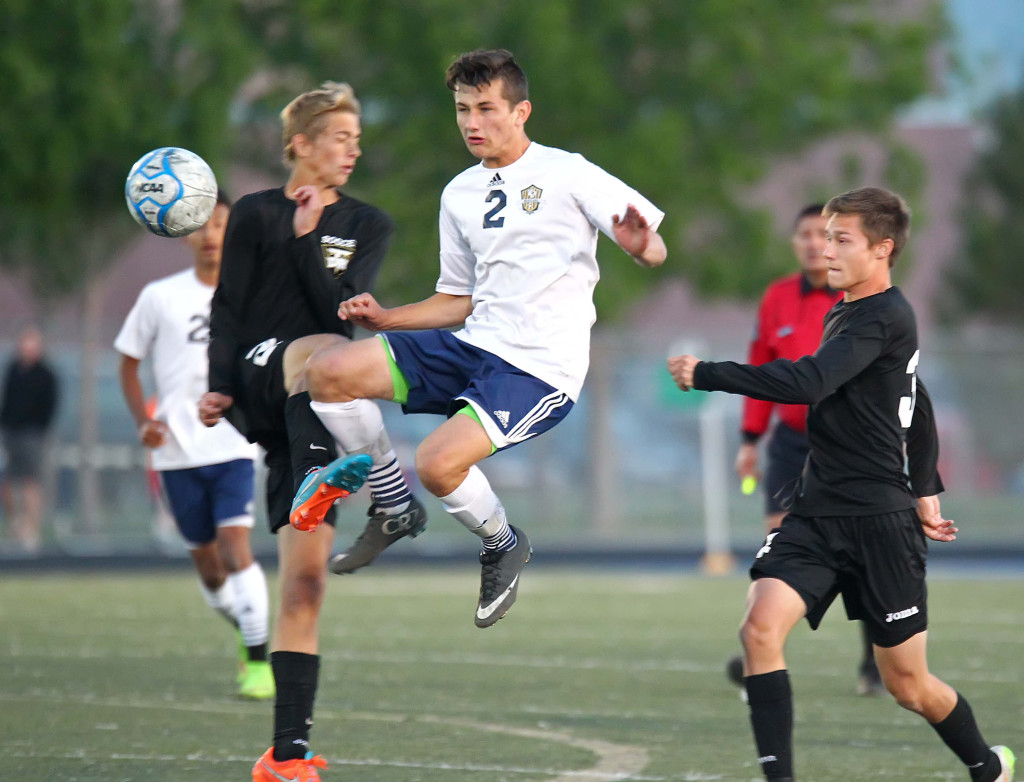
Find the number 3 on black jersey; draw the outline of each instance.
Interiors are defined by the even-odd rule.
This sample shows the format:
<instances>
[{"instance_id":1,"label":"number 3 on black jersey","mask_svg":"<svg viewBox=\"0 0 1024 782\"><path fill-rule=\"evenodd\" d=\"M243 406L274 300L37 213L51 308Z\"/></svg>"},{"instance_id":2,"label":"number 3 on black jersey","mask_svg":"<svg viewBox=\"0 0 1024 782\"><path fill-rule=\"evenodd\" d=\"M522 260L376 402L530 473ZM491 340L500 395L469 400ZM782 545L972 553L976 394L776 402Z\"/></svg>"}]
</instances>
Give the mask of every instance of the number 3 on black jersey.
<instances>
[{"instance_id":1,"label":"number 3 on black jersey","mask_svg":"<svg viewBox=\"0 0 1024 782\"><path fill-rule=\"evenodd\" d=\"M917 387L916 369L919 362L920 350L916 350L908 363L906 374L912 375L911 384L911 395L900 397L898 414L900 423L902 428L907 429L911 426L914 411L916 403Z\"/></svg>"},{"instance_id":2,"label":"number 3 on black jersey","mask_svg":"<svg viewBox=\"0 0 1024 782\"><path fill-rule=\"evenodd\" d=\"M495 217L506 206L507 202L506 194L501 190L491 190L485 199L485 203L489 203L493 201L498 201L483 217L483 228L499 228L503 226L505 217Z\"/></svg>"}]
</instances>

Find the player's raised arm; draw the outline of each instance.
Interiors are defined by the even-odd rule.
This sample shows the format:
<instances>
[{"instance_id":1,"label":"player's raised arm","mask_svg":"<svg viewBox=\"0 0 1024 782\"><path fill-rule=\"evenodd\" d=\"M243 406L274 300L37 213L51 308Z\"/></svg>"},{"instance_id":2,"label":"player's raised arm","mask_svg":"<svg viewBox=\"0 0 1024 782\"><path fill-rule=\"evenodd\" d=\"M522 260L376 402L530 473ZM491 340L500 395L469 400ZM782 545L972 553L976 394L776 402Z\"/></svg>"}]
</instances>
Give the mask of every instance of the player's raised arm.
<instances>
[{"instance_id":1,"label":"player's raised arm","mask_svg":"<svg viewBox=\"0 0 1024 782\"><path fill-rule=\"evenodd\" d=\"M383 308L370 293L363 293L341 303L338 313L339 318L350 321L361 327L372 331L395 330L416 330L453 327L462 324L472 311L472 301L469 295L460 296L442 293L437 293L427 299L414 303L393 308Z\"/></svg>"},{"instance_id":2,"label":"player's raised arm","mask_svg":"<svg viewBox=\"0 0 1024 782\"><path fill-rule=\"evenodd\" d=\"M647 221L631 203L621 217L617 214L612 217L614 235L617 243L640 265L649 268L660 266L667 258L667 249L663 239L655 230L650 227Z\"/></svg>"}]
</instances>

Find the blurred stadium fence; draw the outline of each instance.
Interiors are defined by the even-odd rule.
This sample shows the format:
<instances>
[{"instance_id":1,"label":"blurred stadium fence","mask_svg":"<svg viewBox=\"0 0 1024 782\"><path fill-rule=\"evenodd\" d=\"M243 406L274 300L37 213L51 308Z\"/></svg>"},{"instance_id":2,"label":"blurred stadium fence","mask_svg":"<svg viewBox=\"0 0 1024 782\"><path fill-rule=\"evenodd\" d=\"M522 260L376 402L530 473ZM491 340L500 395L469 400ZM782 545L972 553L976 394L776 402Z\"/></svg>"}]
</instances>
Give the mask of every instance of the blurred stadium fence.
<instances>
[{"instance_id":1,"label":"blurred stadium fence","mask_svg":"<svg viewBox=\"0 0 1024 782\"><path fill-rule=\"evenodd\" d=\"M760 492L744 497L731 467L737 447L741 399L733 396L678 392L664 368L666 354L689 349L704 357L742 360L746 346L732 334L690 343L684 338L653 338L648 334L615 332L596 339L591 374L577 407L556 430L486 461L482 465L512 518L528 529L538 551L590 554L613 562L623 554L642 557L703 556L710 569L726 569L734 559L745 562L762 540ZM1019 518L1024 486L1024 331L990 329L942 331L931 338L922 375L936 403L943 445L941 468L947 487L942 507L962 528L955 550L962 554L1009 553L1024 556L1024 527ZM84 457L77 444L77 351L58 346L52 352L63 382L61 414L47 486L49 503L43 554L52 557L101 556L181 558L187 556L158 500L156 485L120 394L114 354L101 356L97 411L100 442L87 457L97 476L98 515L89 521L82 517L78 473ZM436 499L426 497L431 518L427 533L402 545L402 555L430 560L474 550L476 541L444 513ZM404 465L411 468L415 446L439 421L431 416L402 416L395 406L384 404L385 419ZM354 536L362 527L368 496L349 500L340 513L339 537ZM271 557L275 543L265 528L263 502L256 502L259 518L254 540L257 550ZM0 563L25 558L6 537L0 539Z\"/></svg>"}]
</instances>

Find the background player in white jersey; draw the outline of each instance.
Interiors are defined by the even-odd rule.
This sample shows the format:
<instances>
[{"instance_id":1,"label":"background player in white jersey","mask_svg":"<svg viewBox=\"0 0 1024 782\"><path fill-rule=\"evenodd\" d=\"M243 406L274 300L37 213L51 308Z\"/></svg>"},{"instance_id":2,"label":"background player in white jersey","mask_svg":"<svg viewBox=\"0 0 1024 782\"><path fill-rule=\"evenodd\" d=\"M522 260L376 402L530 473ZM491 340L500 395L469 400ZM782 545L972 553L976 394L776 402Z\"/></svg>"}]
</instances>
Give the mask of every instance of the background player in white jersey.
<instances>
[{"instance_id":1,"label":"background player in white jersey","mask_svg":"<svg viewBox=\"0 0 1024 782\"><path fill-rule=\"evenodd\" d=\"M211 301L219 276L223 240L231 202L220 192L217 206L206 226L184 238L193 253L194 267L150 283L141 292L116 339L115 348L121 353L120 376L122 389L143 445L152 450L152 466L159 472L176 524L190 551L206 602L237 628L244 651L239 679L240 696L262 699L274 696L274 683L267 656L269 602L264 574L250 547L256 449L225 420L208 429L199 420L195 408L207 385L207 349ZM150 356L159 404L153 417L147 410L139 374L140 363Z\"/></svg>"},{"instance_id":2,"label":"background player in white jersey","mask_svg":"<svg viewBox=\"0 0 1024 782\"><path fill-rule=\"evenodd\" d=\"M503 507L476 463L488 456L546 431L564 417L576 400L588 367L590 329L596 317L591 294L600 274L595 257L598 230L611 237L642 267L658 266L666 259L666 246L656 230L664 214L639 193L579 155L531 143L524 129L531 112L525 75L508 50L478 50L460 56L447 70L447 86L454 94L457 122L469 151L482 161L454 178L442 193L440 216L440 276L432 298L387 310L365 292L341 304L339 316L369 329L386 332L381 338L318 350L306 367L315 412L348 452L358 450L379 428L379 418L370 420L355 403L366 398L400 401L405 412L446 413L449 417L417 448L416 465L420 480L458 521L482 538L482 580L475 622L480 628L492 625L505 614L515 599L519 575L532 552L526 534L508 524ZM345 552L331 561L334 572L350 572L356 565ZM465 323L456 334L443 329Z\"/></svg>"}]
</instances>

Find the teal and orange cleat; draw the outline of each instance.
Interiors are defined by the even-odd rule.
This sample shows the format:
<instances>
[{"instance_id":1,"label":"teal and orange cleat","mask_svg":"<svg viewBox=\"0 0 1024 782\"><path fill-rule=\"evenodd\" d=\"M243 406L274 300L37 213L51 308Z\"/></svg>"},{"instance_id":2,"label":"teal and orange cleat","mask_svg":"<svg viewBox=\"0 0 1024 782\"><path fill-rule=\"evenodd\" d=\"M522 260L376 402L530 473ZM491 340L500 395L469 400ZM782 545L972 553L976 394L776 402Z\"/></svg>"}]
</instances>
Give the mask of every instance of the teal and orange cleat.
<instances>
[{"instance_id":1,"label":"teal and orange cleat","mask_svg":"<svg viewBox=\"0 0 1024 782\"><path fill-rule=\"evenodd\" d=\"M320 524L335 501L359 490L365 482L372 467L372 458L364 454L342 457L311 473L304 479L293 501L289 519L292 526L301 531L313 532Z\"/></svg>"},{"instance_id":2,"label":"teal and orange cleat","mask_svg":"<svg viewBox=\"0 0 1024 782\"><path fill-rule=\"evenodd\" d=\"M307 753L305 758L282 761L276 761L273 756L273 747L271 747L255 763L252 770L252 776L253 782L322 782L316 768L328 768L327 764L322 756Z\"/></svg>"}]
</instances>

